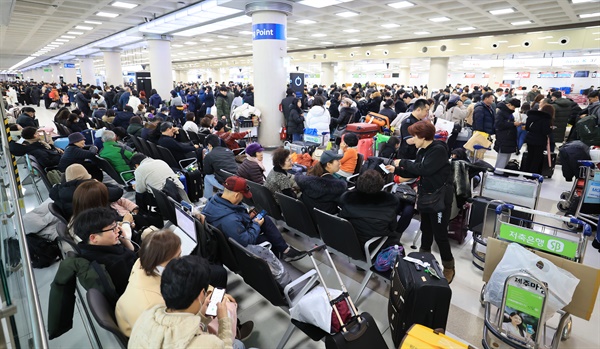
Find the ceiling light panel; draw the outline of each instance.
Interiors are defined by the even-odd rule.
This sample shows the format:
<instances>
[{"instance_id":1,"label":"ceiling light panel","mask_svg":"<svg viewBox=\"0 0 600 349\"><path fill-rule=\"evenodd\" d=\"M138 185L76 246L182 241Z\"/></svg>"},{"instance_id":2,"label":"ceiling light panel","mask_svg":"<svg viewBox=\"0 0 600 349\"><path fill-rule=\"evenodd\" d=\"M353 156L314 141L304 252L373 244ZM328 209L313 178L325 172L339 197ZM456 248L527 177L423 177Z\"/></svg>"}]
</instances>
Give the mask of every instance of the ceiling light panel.
<instances>
[{"instance_id":1,"label":"ceiling light panel","mask_svg":"<svg viewBox=\"0 0 600 349\"><path fill-rule=\"evenodd\" d=\"M399 2L392 3L386 4L389 6L393 8L399 9L400 8L406 8L414 6L415 4L408 1L401 1Z\"/></svg>"},{"instance_id":2,"label":"ceiling light panel","mask_svg":"<svg viewBox=\"0 0 600 349\"><path fill-rule=\"evenodd\" d=\"M318 22L312 20L306 19L302 19L304 20L300 20L296 21L296 23L303 24L314 24Z\"/></svg>"},{"instance_id":3,"label":"ceiling light panel","mask_svg":"<svg viewBox=\"0 0 600 349\"><path fill-rule=\"evenodd\" d=\"M394 23L387 23L389 24L385 24L381 25L381 27L388 28L388 29L391 28L395 28L399 27L399 25Z\"/></svg>"},{"instance_id":4,"label":"ceiling light panel","mask_svg":"<svg viewBox=\"0 0 600 349\"><path fill-rule=\"evenodd\" d=\"M72 31L68 31L70 32L67 32L67 34L77 35L81 35L85 33L82 32Z\"/></svg>"},{"instance_id":5,"label":"ceiling light panel","mask_svg":"<svg viewBox=\"0 0 600 349\"><path fill-rule=\"evenodd\" d=\"M79 25L74 27L75 29L84 30L91 30L95 29L92 27Z\"/></svg>"},{"instance_id":6,"label":"ceiling light panel","mask_svg":"<svg viewBox=\"0 0 600 349\"><path fill-rule=\"evenodd\" d=\"M474 30L477 28L470 26L468 27L462 27L456 29L459 31L467 31Z\"/></svg>"},{"instance_id":7,"label":"ceiling light panel","mask_svg":"<svg viewBox=\"0 0 600 349\"><path fill-rule=\"evenodd\" d=\"M505 14L514 13L514 9L512 8L507 8L503 9L500 9L488 11L490 14L495 15L501 15Z\"/></svg>"},{"instance_id":8,"label":"ceiling light panel","mask_svg":"<svg viewBox=\"0 0 600 349\"><path fill-rule=\"evenodd\" d=\"M338 5L344 3L350 2L353 0L304 0L297 2L300 4L311 7L318 8L322 8L334 5Z\"/></svg>"},{"instance_id":9,"label":"ceiling light panel","mask_svg":"<svg viewBox=\"0 0 600 349\"><path fill-rule=\"evenodd\" d=\"M63 35L61 35L61 38L72 39L76 38L75 36Z\"/></svg>"},{"instance_id":10,"label":"ceiling light panel","mask_svg":"<svg viewBox=\"0 0 600 349\"><path fill-rule=\"evenodd\" d=\"M345 12L336 13L336 15L341 17L346 18L357 16L359 15L359 13L351 11L343 11Z\"/></svg>"},{"instance_id":11,"label":"ceiling light panel","mask_svg":"<svg viewBox=\"0 0 600 349\"><path fill-rule=\"evenodd\" d=\"M127 2L116 1L110 4L110 5L115 7L128 9L132 9L138 6L138 4L131 3Z\"/></svg>"},{"instance_id":12,"label":"ceiling light panel","mask_svg":"<svg viewBox=\"0 0 600 349\"><path fill-rule=\"evenodd\" d=\"M97 15L95 16L110 18L115 18L119 16L119 14L108 12L101 11L94 14Z\"/></svg>"},{"instance_id":13,"label":"ceiling light panel","mask_svg":"<svg viewBox=\"0 0 600 349\"><path fill-rule=\"evenodd\" d=\"M438 23L439 22L445 22L450 20L450 18L446 17L437 17L433 18L430 18L428 19L429 21Z\"/></svg>"},{"instance_id":14,"label":"ceiling light panel","mask_svg":"<svg viewBox=\"0 0 600 349\"><path fill-rule=\"evenodd\" d=\"M511 25L516 26L531 24L532 24L532 22L528 20L524 21L511 22Z\"/></svg>"},{"instance_id":15,"label":"ceiling light panel","mask_svg":"<svg viewBox=\"0 0 600 349\"><path fill-rule=\"evenodd\" d=\"M595 12L597 13L593 13L581 14L580 13L579 18L587 18L596 17L600 16L600 12Z\"/></svg>"},{"instance_id":16,"label":"ceiling light panel","mask_svg":"<svg viewBox=\"0 0 600 349\"><path fill-rule=\"evenodd\" d=\"M85 20L84 23L88 24L101 25L102 23L103 22L89 20Z\"/></svg>"}]
</instances>

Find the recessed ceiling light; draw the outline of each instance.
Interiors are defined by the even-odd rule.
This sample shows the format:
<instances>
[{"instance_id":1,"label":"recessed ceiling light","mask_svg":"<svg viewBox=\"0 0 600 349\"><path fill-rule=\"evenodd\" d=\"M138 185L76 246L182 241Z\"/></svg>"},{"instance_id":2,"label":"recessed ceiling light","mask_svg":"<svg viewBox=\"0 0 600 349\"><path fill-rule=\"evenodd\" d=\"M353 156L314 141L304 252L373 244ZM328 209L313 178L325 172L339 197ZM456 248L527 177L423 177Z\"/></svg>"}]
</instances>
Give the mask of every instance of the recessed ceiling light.
<instances>
[{"instance_id":1,"label":"recessed ceiling light","mask_svg":"<svg viewBox=\"0 0 600 349\"><path fill-rule=\"evenodd\" d=\"M50 44L46 45L46 47L50 47L55 48L59 46L60 45L53 44Z\"/></svg>"},{"instance_id":2,"label":"recessed ceiling light","mask_svg":"<svg viewBox=\"0 0 600 349\"><path fill-rule=\"evenodd\" d=\"M250 31L240 31L239 34L246 35L250 35L253 33Z\"/></svg>"},{"instance_id":3,"label":"recessed ceiling light","mask_svg":"<svg viewBox=\"0 0 600 349\"><path fill-rule=\"evenodd\" d=\"M296 21L296 23L303 24L315 24L316 22L316 21L305 19L301 20Z\"/></svg>"},{"instance_id":4,"label":"recessed ceiling light","mask_svg":"<svg viewBox=\"0 0 600 349\"><path fill-rule=\"evenodd\" d=\"M61 38L73 39L77 37L74 36L62 35Z\"/></svg>"},{"instance_id":5,"label":"recessed ceiling light","mask_svg":"<svg viewBox=\"0 0 600 349\"><path fill-rule=\"evenodd\" d=\"M188 41L183 43L186 45L196 45L197 43L192 41Z\"/></svg>"},{"instance_id":6,"label":"recessed ceiling light","mask_svg":"<svg viewBox=\"0 0 600 349\"><path fill-rule=\"evenodd\" d=\"M587 18L596 17L600 16L600 12L595 12L597 13L593 13L581 14L580 13L579 18Z\"/></svg>"},{"instance_id":7,"label":"recessed ceiling light","mask_svg":"<svg viewBox=\"0 0 600 349\"><path fill-rule=\"evenodd\" d=\"M573 4L585 3L595 1L593 0L571 0Z\"/></svg>"},{"instance_id":8,"label":"recessed ceiling light","mask_svg":"<svg viewBox=\"0 0 600 349\"><path fill-rule=\"evenodd\" d=\"M202 38L204 39L200 39L200 41L205 42L212 42L215 40L208 38Z\"/></svg>"},{"instance_id":9,"label":"recessed ceiling light","mask_svg":"<svg viewBox=\"0 0 600 349\"><path fill-rule=\"evenodd\" d=\"M334 43L332 42L324 41L320 43L324 45L330 45Z\"/></svg>"},{"instance_id":10,"label":"recessed ceiling light","mask_svg":"<svg viewBox=\"0 0 600 349\"><path fill-rule=\"evenodd\" d=\"M346 29L344 30L343 31L343 32L350 33L356 33L361 31L357 29Z\"/></svg>"},{"instance_id":11,"label":"recessed ceiling light","mask_svg":"<svg viewBox=\"0 0 600 349\"><path fill-rule=\"evenodd\" d=\"M389 24L385 24L381 25L381 27L388 28L394 28L399 27L399 25L394 23L387 23Z\"/></svg>"},{"instance_id":12,"label":"recessed ceiling light","mask_svg":"<svg viewBox=\"0 0 600 349\"><path fill-rule=\"evenodd\" d=\"M299 39L294 37L293 37L289 37L288 36L287 41L295 41Z\"/></svg>"},{"instance_id":13,"label":"recessed ceiling light","mask_svg":"<svg viewBox=\"0 0 600 349\"><path fill-rule=\"evenodd\" d=\"M110 4L112 6L121 8L132 9L138 6L138 4L128 3L126 2L116 1Z\"/></svg>"},{"instance_id":14,"label":"recessed ceiling light","mask_svg":"<svg viewBox=\"0 0 600 349\"><path fill-rule=\"evenodd\" d=\"M353 17L359 15L359 13L351 11L343 11L345 12L336 13L336 15L342 17L346 18Z\"/></svg>"},{"instance_id":15,"label":"recessed ceiling light","mask_svg":"<svg viewBox=\"0 0 600 349\"><path fill-rule=\"evenodd\" d=\"M424 31L418 31L413 33L416 35L425 35L430 34L430 32Z\"/></svg>"},{"instance_id":16,"label":"recessed ceiling light","mask_svg":"<svg viewBox=\"0 0 600 349\"><path fill-rule=\"evenodd\" d=\"M310 36L315 37L325 37L328 35L321 33L315 33L317 34L313 34Z\"/></svg>"},{"instance_id":17,"label":"recessed ceiling light","mask_svg":"<svg viewBox=\"0 0 600 349\"><path fill-rule=\"evenodd\" d=\"M397 9L400 8L405 8L414 6L415 4L408 1L402 1L393 3L386 4L389 6Z\"/></svg>"},{"instance_id":18,"label":"recessed ceiling light","mask_svg":"<svg viewBox=\"0 0 600 349\"><path fill-rule=\"evenodd\" d=\"M477 28L470 26L466 27L462 27L456 29L459 31L465 31L474 30Z\"/></svg>"},{"instance_id":19,"label":"recessed ceiling light","mask_svg":"<svg viewBox=\"0 0 600 349\"><path fill-rule=\"evenodd\" d=\"M382 36L377 37L380 39L388 39L392 38L392 36L386 35Z\"/></svg>"},{"instance_id":20,"label":"recessed ceiling light","mask_svg":"<svg viewBox=\"0 0 600 349\"><path fill-rule=\"evenodd\" d=\"M238 46L232 45L228 45L230 46L226 46L226 48L233 49L238 48Z\"/></svg>"},{"instance_id":21,"label":"recessed ceiling light","mask_svg":"<svg viewBox=\"0 0 600 349\"><path fill-rule=\"evenodd\" d=\"M531 24L532 24L532 22L528 20L524 21L511 22L511 25L516 26Z\"/></svg>"},{"instance_id":22,"label":"recessed ceiling light","mask_svg":"<svg viewBox=\"0 0 600 349\"><path fill-rule=\"evenodd\" d=\"M84 32L70 31L68 32L67 33L67 34L78 35L82 35L83 33Z\"/></svg>"},{"instance_id":23,"label":"recessed ceiling light","mask_svg":"<svg viewBox=\"0 0 600 349\"><path fill-rule=\"evenodd\" d=\"M470 43L461 43L458 45L466 46L470 45Z\"/></svg>"},{"instance_id":24,"label":"recessed ceiling light","mask_svg":"<svg viewBox=\"0 0 600 349\"><path fill-rule=\"evenodd\" d=\"M359 39L348 39L347 42L358 42L362 40Z\"/></svg>"},{"instance_id":25,"label":"recessed ceiling light","mask_svg":"<svg viewBox=\"0 0 600 349\"><path fill-rule=\"evenodd\" d=\"M183 47L183 45L179 44L172 44L171 47L177 47L175 48Z\"/></svg>"},{"instance_id":26,"label":"recessed ceiling light","mask_svg":"<svg viewBox=\"0 0 600 349\"><path fill-rule=\"evenodd\" d=\"M77 25L79 26L75 26L75 29L84 30L90 30L94 29L93 27L85 26Z\"/></svg>"},{"instance_id":27,"label":"recessed ceiling light","mask_svg":"<svg viewBox=\"0 0 600 349\"><path fill-rule=\"evenodd\" d=\"M429 18L429 21L436 22L443 22L448 21L451 19L447 17L436 17L434 18Z\"/></svg>"},{"instance_id":28,"label":"recessed ceiling light","mask_svg":"<svg viewBox=\"0 0 600 349\"><path fill-rule=\"evenodd\" d=\"M219 35L216 37L224 39L229 39L230 37L222 35Z\"/></svg>"},{"instance_id":29,"label":"recessed ceiling light","mask_svg":"<svg viewBox=\"0 0 600 349\"><path fill-rule=\"evenodd\" d=\"M103 22L95 21L87 20L83 22L89 24L101 25L102 23Z\"/></svg>"},{"instance_id":30,"label":"recessed ceiling light","mask_svg":"<svg viewBox=\"0 0 600 349\"><path fill-rule=\"evenodd\" d=\"M66 43L62 42L51 42L52 45L63 45Z\"/></svg>"},{"instance_id":31,"label":"recessed ceiling light","mask_svg":"<svg viewBox=\"0 0 600 349\"><path fill-rule=\"evenodd\" d=\"M514 12L514 9L512 8L504 8L506 9L501 9L488 11L490 14L495 15L500 15L512 13Z\"/></svg>"},{"instance_id":32,"label":"recessed ceiling light","mask_svg":"<svg viewBox=\"0 0 600 349\"><path fill-rule=\"evenodd\" d=\"M298 2L300 4L316 8L321 8L325 7L353 1L354 0L303 0Z\"/></svg>"},{"instance_id":33,"label":"recessed ceiling light","mask_svg":"<svg viewBox=\"0 0 600 349\"><path fill-rule=\"evenodd\" d=\"M119 14L109 12L105 12L101 11L96 13L95 14L95 15L100 17L115 18L119 16Z\"/></svg>"},{"instance_id":34,"label":"recessed ceiling light","mask_svg":"<svg viewBox=\"0 0 600 349\"><path fill-rule=\"evenodd\" d=\"M55 39L55 41L62 42L67 42L71 41L67 39L62 39L58 38L60 39Z\"/></svg>"}]
</instances>

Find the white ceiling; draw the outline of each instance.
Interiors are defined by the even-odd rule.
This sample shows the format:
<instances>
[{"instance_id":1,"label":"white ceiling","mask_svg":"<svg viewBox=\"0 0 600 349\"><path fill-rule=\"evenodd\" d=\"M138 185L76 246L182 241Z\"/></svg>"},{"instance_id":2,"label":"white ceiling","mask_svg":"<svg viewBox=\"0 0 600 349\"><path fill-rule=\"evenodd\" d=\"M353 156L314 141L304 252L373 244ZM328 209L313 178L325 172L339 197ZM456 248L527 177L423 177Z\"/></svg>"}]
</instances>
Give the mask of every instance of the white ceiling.
<instances>
[{"instance_id":1,"label":"white ceiling","mask_svg":"<svg viewBox=\"0 0 600 349\"><path fill-rule=\"evenodd\" d=\"M360 45L376 44L437 38L450 38L462 35L475 37L518 30L524 32L537 30L541 28L558 29L562 27L582 27L600 24L600 17L580 18L581 14L600 12L600 0L593 0L587 3L571 3L576 0L409 0L414 6L402 9L395 9L387 5L399 0L356 0L319 9L299 4L295 1L279 0L292 3L294 7L293 15L288 18L288 52L295 52L320 48L342 48ZM110 6L113 0L96 0L92 2L85 0L16 0L9 24L0 26L0 68L6 70L78 25L89 25L93 28L53 50L22 65L18 69L26 69L40 63L46 64L50 58L56 61L74 59L73 52L77 48L76 54L101 55L96 47L120 47L125 50L122 56L123 64L147 63L147 56L144 52L145 43L139 29L129 29L144 23L146 19L158 18L168 13L199 3L206 3L214 0L201 1L191 0L123 0L140 5L131 10L121 9ZM199 61L236 56L252 56L252 36L239 33L252 30L250 23L224 28L221 21L203 23L216 27L216 31L191 37L178 36L179 28L161 34L175 34L172 43L172 59L175 66L192 61ZM247 0L217 0L220 7L243 10ZM97 11L115 12L121 15L113 19L94 16ZM492 15L487 11L512 8L515 12L502 15ZM357 16L346 18L335 15L345 11L357 12ZM120 32L122 37L99 43L100 40ZM431 22L429 18L446 17L451 20L443 22ZM100 21L102 25L84 24L85 20ZM512 23L530 20L531 24L516 26ZM9 7L5 3L12 0L1 0L2 11ZM313 20L315 24L300 24L299 20ZM475 27L474 31L459 31L461 27ZM103 59L96 59L97 66L101 67ZM392 28L381 27L388 24L398 25ZM241 16L243 12L226 18ZM428 34L415 34L415 32L428 32Z\"/></svg>"}]
</instances>

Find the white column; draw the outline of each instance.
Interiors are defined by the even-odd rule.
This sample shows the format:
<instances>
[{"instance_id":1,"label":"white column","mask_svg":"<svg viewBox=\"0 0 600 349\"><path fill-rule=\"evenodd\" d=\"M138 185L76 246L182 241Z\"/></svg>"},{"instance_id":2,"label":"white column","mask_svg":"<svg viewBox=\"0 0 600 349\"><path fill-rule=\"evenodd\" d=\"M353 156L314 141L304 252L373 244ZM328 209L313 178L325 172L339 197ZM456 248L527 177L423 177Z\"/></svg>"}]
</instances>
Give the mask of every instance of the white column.
<instances>
[{"instance_id":1,"label":"white column","mask_svg":"<svg viewBox=\"0 0 600 349\"><path fill-rule=\"evenodd\" d=\"M340 86L346 82L348 82L351 80L346 80L346 75L347 71L346 62L338 62L338 67L335 80L337 82L338 86Z\"/></svg>"},{"instance_id":2,"label":"white column","mask_svg":"<svg viewBox=\"0 0 600 349\"><path fill-rule=\"evenodd\" d=\"M83 85L90 84L94 84L95 82L95 75L93 63L93 59L91 57L87 56L80 56L82 57L78 57L78 58L80 62L80 68L82 80Z\"/></svg>"},{"instance_id":3,"label":"white column","mask_svg":"<svg viewBox=\"0 0 600 349\"><path fill-rule=\"evenodd\" d=\"M427 86L429 87L429 91L437 90L441 88L445 88L447 84L448 66L449 57L432 57L430 60L429 78Z\"/></svg>"},{"instance_id":4,"label":"white column","mask_svg":"<svg viewBox=\"0 0 600 349\"><path fill-rule=\"evenodd\" d=\"M163 99L167 99L170 95L170 92L173 88L173 81L170 43L171 37L165 35L159 36L151 36L149 35L144 37L146 38L148 44L149 58L152 88L156 90Z\"/></svg>"},{"instance_id":5,"label":"white column","mask_svg":"<svg viewBox=\"0 0 600 349\"><path fill-rule=\"evenodd\" d=\"M489 76L488 85L495 90L502 83L504 74L504 67L491 67L490 70Z\"/></svg>"},{"instance_id":6,"label":"white column","mask_svg":"<svg viewBox=\"0 0 600 349\"><path fill-rule=\"evenodd\" d=\"M50 65L47 65L42 67L42 81L47 82L51 82L52 74L52 69Z\"/></svg>"},{"instance_id":7,"label":"white column","mask_svg":"<svg viewBox=\"0 0 600 349\"><path fill-rule=\"evenodd\" d=\"M77 82L77 76L75 67L74 62L62 62L63 70L63 74L64 82L68 84L76 84ZM74 68L65 68L64 65L67 64L72 64Z\"/></svg>"},{"instance_id":8,"label":"white column","mask_svg":"<svg viewBox=\"0 0 600 349\"><path fill-rule=\"evenodd\" d=\"M277 2L259 2L246 4L246 14L252 16L253 28L253 54L254 76L261 77L254 82L254 99L255 105L262 113L262 120L259 133L259 141L263 147L276 147L281 145L279 138L279 132L282 122L283 116L278 107L280 102L285 97L285 88L289 78L286 73L286 69L284 65L284 59L287 55L287 45L286 41L287 31L287 16L292 13L292 7L289 3Z\"/></svg>"},{"instance_id":9,"label":"white column","mask_svg":"<svg viewBox=\"0 0 600 349\"><path fill-rule=\"evenodd\" d=\"M321 65L321 78L320 80L322 85L326 85L328 87L334 83L335 81L334 67L334 63L330 62L322 62ZM340 80L339 85L341 86L342 82Z\"/></svg>"},{"instance_id":10,"label":"white column","mask_svg":"<svg viewBox=\"0 0 600 349\"><path fill-rule=\"evenodd\" d=\"M400 62L400 68L399 79L398 84L408 86L410 82L410 59L401 59Z\"/></svg>"},{"instance_id":11,"label":"white column","mask_svg":"<svg viewBox=\"0 0 600 349\"><path fill-rule=\"evenodd\" d=\"M123 73L121 61L121 49L110 49L100 49L103 53L105 76L106 81L108 85L118 86L123 84Z\"/></svg>"}]
</instances>

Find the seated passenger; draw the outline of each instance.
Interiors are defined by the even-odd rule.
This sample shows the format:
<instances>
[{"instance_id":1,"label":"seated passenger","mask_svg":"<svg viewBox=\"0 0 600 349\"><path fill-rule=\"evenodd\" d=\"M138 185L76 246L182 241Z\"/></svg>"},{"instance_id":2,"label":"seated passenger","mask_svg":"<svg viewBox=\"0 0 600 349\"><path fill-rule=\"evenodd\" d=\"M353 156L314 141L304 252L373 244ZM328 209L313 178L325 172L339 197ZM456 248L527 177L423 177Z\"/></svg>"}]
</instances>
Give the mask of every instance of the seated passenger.
<instances>
[{"instance_id":1,"label":"seated passenger","mask_svg":"<svg viewBox=\"0 0 600 349\"><path fill-rule=\"evenodd\" d=\"M332 214L337 214L340 196L347 190L347 184L345 180L334 177L333 174L340 170L340 160L343 156L331 151L325 151L321 156L320 161L316 164L308 171L308 175L298 174L295 176L295 180L302 192L301 199L312 214L315 207L325 212Z\"/></svg>"},{"instance_id":2,"label":"seated passenger","mask_svg":"<svg viewBox=\"0 0 600 349\"><path fill-rule=\"evenodd\" d=\"M95 179L102 181L103 177L102 171L93 163L89 161L95 158L97 151L97 147L93 146L90 146L86 148L84 135L80 133L73 133L68 136L69 142L68 146L65 148L63 156L61 158L57 169L62 172L65 172L67 167L75 163L80 164L85 167L88 172Z\"/></svg>"},{"instance_id":3,"label":"seated passenger","mask_svg":"<svg viewBox=\"0 0 600 349\"><path fill-rule=\"evenodd\" d=\"M45 168L53 167L58 165L64 150L56 148L54 145L47 143L39 137L37 128L29 126L22 129L21 136L24 140L23 144L26 145L23 149L25 153L34 156L41 166Z\"/></svg>"},{"instance_id":4,"label":"seated passenger","mask_svg":"<svg viewBox=\"0 0 600 349\"><path fill-rule=\"evenodd\" d=\"M162 273L160 284L160 291L165 304L156 305L142 313L133 327L128 346L132 348L204 348L208 349L235 348L245 348L241 342L233 340L231 320L228 315L226 304L228 298L217 304L218 335L209 334L207 330L208 318L203 318L212 294L208 292L210 272L207 261L198 256L185 256L169 262Z\"/></svg>"},{"instance_id":5,"label":"seated passenger","mask_svg":"<svg viewBox=\"0 0 600 349\"><path fill-rule=\"evenodd\" d=\"M184 159L193 158L202 159L197 155L196 150L200 147L197 145L192 145L188 143L183 143L178 141L173 137L179 132L179 128L173 126L173 124L169 122L163 122L160 127L161 135L159 139L157 144L169 150L175 159L178 162ZM189 164L183 164L186 166Z\"/></svg>"},{"instance_id":6,"label":"seated passenger","mask_svg":"<svg viewBox=\"0 0 600 349\"><path fill-rule=\"evenodd\" d=\"M187 113L186 114L186 121L182 128L186 131L188 132L192 132L197 133L199 132L198 126L195 121L196 116L193 112L189 112Z\"/></svg>"},{"instance_id":7,"label":"seated passenger","mask_svg":"<svg viewBox=\"0 0 600 349\"><path fill-rule=\"evenodd\" d=\"M379 152L378 156L384 158L392 159L396 159L398 156L398 151L400 147L400 139L397 137L393 136L388 139L388 140L382 147L379 151Z\"/></svg>"},{"instance_id":8,"label":"seated passenger","mask_svg":"<svg viewBox=\"0 0 600 349\"><path fill-rule=\"evenodd\" d=\"M263 163L263 154L264 148L258 143L252 143L246 147L246 158L243 163L238 166L237 175L251 181L262 185L266 179L264 174L265 170Z\"/></svg>"},{"instance_id":9,"label":"seated passenger","mask_svg":"<svg viewBox=\"0 0 600 349\"><path fill-rule=\"evenodd\" d=\"M357 165L358 159L358 153L356 147L358 144L358 137L353 133L347 133L342 136L342 140L340 144L340 148L343 152L343 156L340 162L340 170L335 173L343 177L348 177L353 175Z\"/></svg>"},{"instance_id":10,"label":"seated passenger","mask_svg":"<svg viewBox=\"0 0 600 349\"><path fill-rule=\"evenodd\" d=\"M134 153L126 149L123 144L118 143L116 134L112 131L108 130L104 130L102 137L103 147L99 154L99 156L107 160L119 175L124 172L133 170L129 164L130 160ZM134 174L130 172L123 175L123 178L127 181L134 178Z\"/></svg>"},{"instance_id":11,"label":"seated passenger","mask_svg":"<svg viewBox=\"0 0 600 349\"><path fill-rule=\"evenodd\" d=\"M107 207L99 207L86 210L80 213L73 222L73 229L75 234L82 240L78 245L81 252L81 256L89 260L94 261L104 265L115 287L116 294L120 296L124 292L127 285L130 272L137 258L131 241L120 234L120 225L117 223L118 217L115 211Z\"/></svg>"},{"instance_id":12,"label":"seated passenger","mask_svg":"<svg viewBox=\"0 0 600 349\"><path fill-rule=\"evenodd\" d=\"M264 186L266 187L274 194L278 192L297 199L297 193L299 193L300 189L296 183L293 176L286 171L292 169L292 161L289 149L279 147L272 153L273 168L268 175ZM276 201L278 197L274 196Z\"/></svg>"},{"instance_id":13,"label":"seated passenger","mask_svg":"<svg viewBox=\"0 0 600 349\"><path fill-rule=\"evenodd\" d=\"M204 157L203 162L204 184L204 197L208 199L212 196L215 187L221 190L223 189L222 183L226 180L226 175L220 170L222 169L233 174L237 173L238 164L236 163L234 153L229 149L221 146L221 143L219 137L215 135L208 135L205 140L205 145L208 151Z\"/></svg>"},{"instance_id":14,"label":"seated passenger","mask_svg":"<svg viewBox=\"0 0 600 349\"><path fill-rule=\"evenodd\" d=\"M237 176L231 176L225 180L224 185L223 193L217 193L208 201L202 212L205 216L207 222L222 231L227 237L231 237L243 246L259 244L265 241L269 241L272 245L273 252L282 259L289 261L297 260L304 257L306 253L297 250L286 243L276 226L269 217L264 217L260 219L252 219L245 206L241 205L243 198L251 198L252 195L245 179Z\"/></svg>"},{"instance_id":15,"label":"seated passenger","mask_svg":"<svg viewBox=\"0 0 600 349\"><path fill-rule=\"evenodd\" d=\"M214 128L216 135L223 140L229 149L233 150L242 148L246 145L241 142L239 144L236 140L241 140L248 136L251 131L239 132L232 132L228 131L225 127L225 123L222 121L218 121Z\"/></svg>"},{"instance_id":16,"label":"seated passenger","mask_svg":"<svg viewBox=\"0 0 600 349\"><path fill-rule=\"evenodd\" d=\"M128 127L127 128L127 133L132 136L137 137L141 137L142 135L142 131L144 128L141 117L139 116L135 116L130 119L130 123Z\"/></svg>"}]
</instances>

